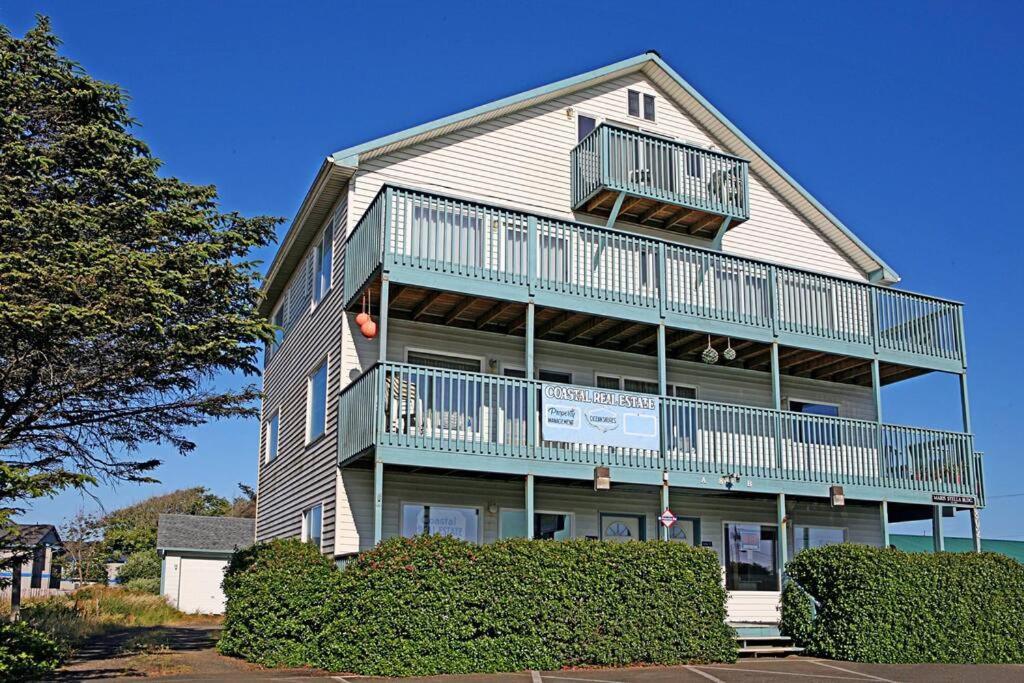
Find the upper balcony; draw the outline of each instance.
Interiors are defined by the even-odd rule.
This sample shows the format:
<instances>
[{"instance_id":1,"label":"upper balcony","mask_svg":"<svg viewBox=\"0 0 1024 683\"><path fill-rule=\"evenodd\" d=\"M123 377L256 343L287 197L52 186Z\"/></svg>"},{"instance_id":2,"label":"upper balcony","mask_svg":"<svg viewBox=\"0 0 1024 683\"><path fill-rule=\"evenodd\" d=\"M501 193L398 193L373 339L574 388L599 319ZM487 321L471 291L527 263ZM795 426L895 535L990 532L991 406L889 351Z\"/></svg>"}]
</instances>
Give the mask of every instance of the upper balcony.
<instances>
[{"instance_id":1,"label":"upper balcony","mask_svg":"<svg viewBox=\"0 0 1024 683\"><path fill-rule=\"evenodd\" d=\"M775 342L798 351L788 361L801 371L819 364L814 377L836 381L856 375L855 382L870 381L870 361L892 364L882 370L882 383L925 369L961 373L966 366L961 303L673 243L639 235L386 185L364 214L345 244L344 303L350 310L364 290L379 286L379 274L385 270L394 284L499 301L476 322L479 330L507 311L501 301L514 306L533 300L538 306L593 317L573 335L596 346L623 334L625 325L665 325L695 335L727 335L755 345ZM412 318L419 320L436 299L426 296ZM459 317L460 304L449 302L456 309L445 317L449 323ZM701 342L681 335L681 349ZM521 323L506 328L522 332ZM560 324L554 317L545 327Z\"/></svg>"},{"instance_id":2,"label":"upper balcony","mask_svg":"<svg viewBox=\"0 0 1024 683\"><path fill-rule=\"evenodd\" d=\"M749 218L748 161L738 157L603 123L581 140L571 153L572 185L572 204L574 210L607 217L612 213L620 194L630 198L619 202L618 217L640 224L702 237L713 237L727 216L733 226Z\"/></svg>"}]
</instances>

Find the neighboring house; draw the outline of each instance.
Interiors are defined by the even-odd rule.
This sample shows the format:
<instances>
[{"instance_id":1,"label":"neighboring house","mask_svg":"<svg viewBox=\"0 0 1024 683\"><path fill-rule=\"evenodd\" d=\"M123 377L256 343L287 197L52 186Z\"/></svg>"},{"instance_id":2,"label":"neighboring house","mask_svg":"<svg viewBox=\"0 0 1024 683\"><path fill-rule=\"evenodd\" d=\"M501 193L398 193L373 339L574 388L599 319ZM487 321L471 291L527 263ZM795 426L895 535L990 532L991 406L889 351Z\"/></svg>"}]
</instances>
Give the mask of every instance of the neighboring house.
<instances>
[{"instance_id":1,"label":"neighboring house","mask_svg":"<svg viewBox=\"0 0 1024 683\"><path fill-rule=\"evenodd\" d=\"M30 591L46 589L56 590L61 588L61 566L53 561L62 553L63 545L56 527L52 525L42 524L15 524L10 532L5 532L0 543L0 547L19 549L27 558L17 566L0 572L0 577L11 580L19 586L22 596L31 595Z\"/></svg>"},{"instance_id":2,"label":"neighboring house","mask_svg":"<svg viewBox=\"0 0 1024 683\"><path fill-rule=\"evenodd\" d=\"M161 559L161 593L180 611L190 613L220 614L224 612L225 598L222 587L224 572L233 553L254 544L254 519L242 518L162 514L158 517L157 549Z\"/></svg>"},{"instance_id":3,"label":"neighboring house","mask_svg":"<svg viewBox=\"0 0 1024 683\"><path fill-rule=\"evenodd\" d=\"M783 560L805 546L844 541L887 546L887 522L930 518L941 530L944 504L972 510L983 505L982 469L968 422L962 307L957 302L895 290L896 272L652 52L344 150L324 160L267 274L263 311L281 330L266 351L256 538L301 537L339 560L389 537L432 531L483 543L510 536L620 540L660 538L710 547L721 559L732 621L775 621ZM933 371L959 377L964 419L963 431L939 431L884 423L880 386ZM658 521L667 508L680 519L667 530ZM366 309L373 316L364 336L357 317Z\"/></svg>"},{"instance_id":4,"label":"neighboring house","mask_svg":"<svg viewBox=\"0 0 1024 683\"><path fill-rule=\"evenodd\" d=\"M1001 553L1024 564L1024 541L1019 541L995 539L981 539L981 550L985 552ZM933 548L933 540L931 536L926 536L899 534L890 534L890 543L893 547L908 552L930 552ZM944 550L950 552L971 552L975 550L973 539L947 536L944 540Z\"/></svg>"}]
</instances>

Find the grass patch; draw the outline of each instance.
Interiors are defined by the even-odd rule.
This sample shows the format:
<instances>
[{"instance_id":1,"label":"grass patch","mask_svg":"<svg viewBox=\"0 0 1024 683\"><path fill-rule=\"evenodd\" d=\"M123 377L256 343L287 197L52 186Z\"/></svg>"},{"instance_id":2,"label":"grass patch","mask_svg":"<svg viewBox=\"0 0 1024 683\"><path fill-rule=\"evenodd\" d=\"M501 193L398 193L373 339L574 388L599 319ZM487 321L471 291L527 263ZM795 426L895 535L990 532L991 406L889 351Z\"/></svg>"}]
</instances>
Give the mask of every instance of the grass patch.
<instances>
[{"instance_id":1,"label":"grass patch","mask_svg":"<svg viewBox=\"0 0 1024 683\"><path fill-rule=\"evenodd\" d=\"M145 627L201 623L217 623L219 618L206 615L189 615L176 610L161 596L129 589L96 585L85 587L65 596L56 596L25 601L21 609L21 619L33 627L51 635L66 647L72 649L88 638L112 630L129 627Z\"/></svg>"}]
</instances>

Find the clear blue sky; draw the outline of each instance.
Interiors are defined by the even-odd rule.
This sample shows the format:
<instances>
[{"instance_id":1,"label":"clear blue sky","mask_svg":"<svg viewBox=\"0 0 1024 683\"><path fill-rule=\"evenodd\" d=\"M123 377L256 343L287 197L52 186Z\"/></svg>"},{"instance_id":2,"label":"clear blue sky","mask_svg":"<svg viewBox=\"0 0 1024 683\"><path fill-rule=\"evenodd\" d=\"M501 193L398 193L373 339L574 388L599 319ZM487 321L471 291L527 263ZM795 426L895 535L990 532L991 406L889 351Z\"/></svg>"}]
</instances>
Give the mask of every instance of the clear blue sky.
<instances>
[{"instance_id":1,"label":"clear blue sky","mask_svg":"<svg viewBox=\"0 0 1024 683\"><path fill-rule=\"evenodd\" d=\"M1019 47L1024 8L1020 3L884 2L687 3L555 2L172 2L0 2L0 21L21 36L37 11L50 15L65 51L96 77L118 83L129 92L141 135L165 163L165 172L193 182L217 184L226 209L293 217L323 156L350 145L655 48L666 60L902 274L908 288L966 302L971 398L978 447L986 452L991 505L982 516L985 536L1023 539L1024 467L1017 454L1024 432L1019 416L1022 277L1024 258L1020 244L1024 51ZM193 433L199 449L186 459L165 452L160 485L105 487L96 492L108 509L178 486L201 484L227 496L239 481L255 481L258 424L238 421L207 426ZM930 376L885 389L883 400L886 421L958 428L958 394L952 377ZM32 521L58 521L84 503L77 494L42 501L25 517ZM966 535L963 514L947 529Z\"/></svg>"}]
</instances>

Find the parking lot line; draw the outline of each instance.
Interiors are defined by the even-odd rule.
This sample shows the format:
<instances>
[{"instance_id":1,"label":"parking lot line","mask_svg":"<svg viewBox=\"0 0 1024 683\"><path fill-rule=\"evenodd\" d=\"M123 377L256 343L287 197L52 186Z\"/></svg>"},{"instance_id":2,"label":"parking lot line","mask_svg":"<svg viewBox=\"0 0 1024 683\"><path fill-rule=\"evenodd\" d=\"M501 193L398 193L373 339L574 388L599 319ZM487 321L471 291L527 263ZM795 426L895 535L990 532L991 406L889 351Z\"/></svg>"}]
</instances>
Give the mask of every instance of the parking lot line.
<instances>
[{"instance_id":1,"label":"parking lot line","mask_svg":"<svg viewBox=\"0 0 1024 683\"><path fill-rule=\"evenodd\" d=\"M703 677L715 683L723 683L725 682L716 677L693 666L685 666L686 669Z\"/></svg>"},{"instance_id":2,"label":"parking lot line","mask_svg":"<svg viewBox=\"0 0 1024 683\"><path fill-rule=\"evenodd\" d=\"M539 672L535 670L530 672L531 674L532 683L542 683L542 679Z\"/></svg>"},{"instance_id":3,"label":"parking lot line","mask_svg":"<svg viewBox=\"0 0 1024 683\"><path fill-rule=\"evenodd\" d=\"M626 683L621 681L616 681L605 679L598 679L574 677L556 676L548 675L544 678L557 680L578 681L582 681L590 683Z\"/></svg>"},{"instance_id":4,"label":"parking lot line","mask_svg":"<svg viewBox=\"0 0 1024 683\"><path fill-rule=\"evenodd\" d=\"M724 665L713 668L726 672L746 672L780 676L799 677L806 677L818 679L843 680L853 680L858 681L864 679L852 676L845 676L801 673L786 671L774 671L763 669L740 668L732 665ZM684 668L695 670L699 673L702 673L690 665ZM848 673L857 673L852 671Z\"/></svg>"},{"instance_id":5,"label":"parking lot line","mask_svg":"<svg viewBox=\"0 0 1024 683\"><path fill-rule=\"evenodd\" d=\"M812 663L820 666L845 672L850 673L870 679L887 683L899 683L895 681L870 674L829 664L819 661L813 661Z\"/></svg>"}]
</instances>

